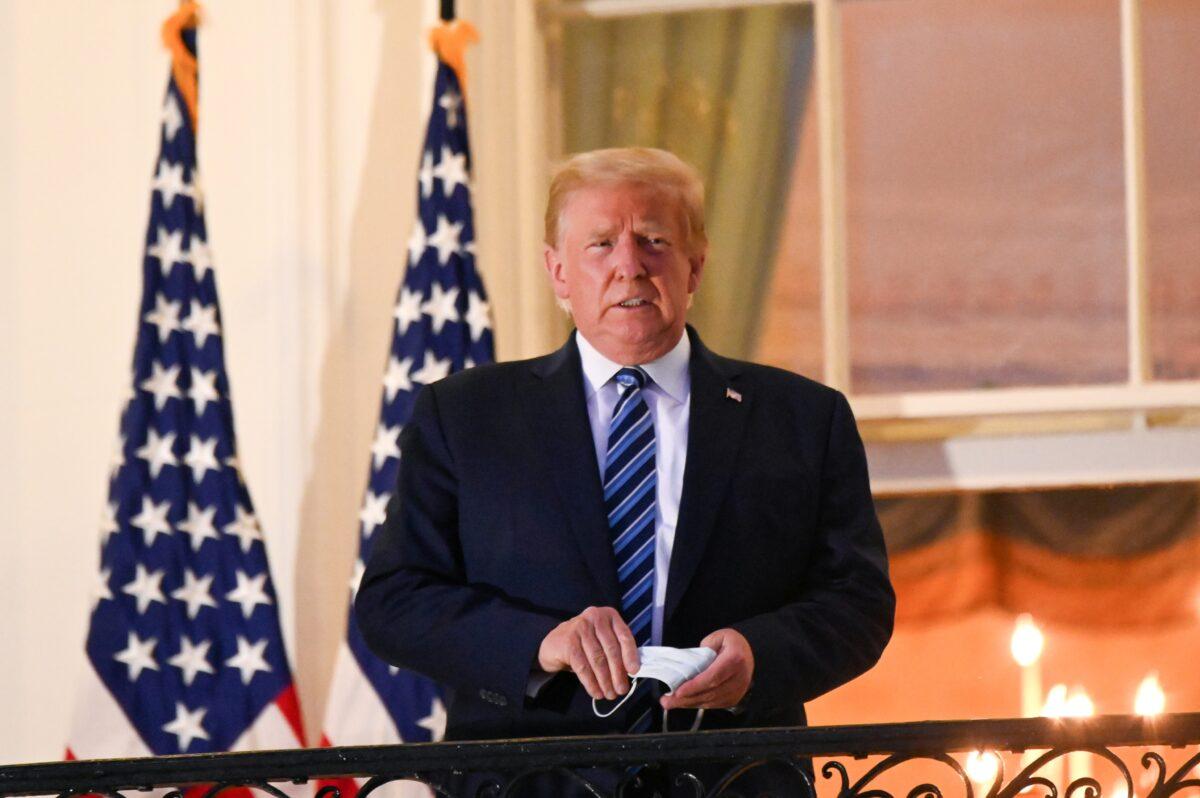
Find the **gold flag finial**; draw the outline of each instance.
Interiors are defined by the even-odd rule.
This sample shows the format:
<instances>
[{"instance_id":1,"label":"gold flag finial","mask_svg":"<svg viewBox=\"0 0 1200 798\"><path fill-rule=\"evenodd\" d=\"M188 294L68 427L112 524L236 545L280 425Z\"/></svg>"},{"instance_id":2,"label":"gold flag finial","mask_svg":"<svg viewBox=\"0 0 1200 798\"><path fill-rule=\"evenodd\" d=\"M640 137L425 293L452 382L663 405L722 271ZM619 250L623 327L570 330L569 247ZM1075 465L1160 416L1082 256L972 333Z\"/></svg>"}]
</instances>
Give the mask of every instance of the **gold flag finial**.
<instances>
[{"instance_id":1,"label":"gold flag finial","mask_svg":"<svg viewBox=\"0 0 1200 798\"><path fill-rule=\"evenodd\" d=\"M198 129L198 66L196 57L189 51L182 38L183 29L197 27L200 15L200 6L191 0L184 0L176 11L163 24L161 32L163 43L171 54L173 78L186 104L194 133Z\"/></svg>"},{"instance_id":2,"label":"gold flag finial","mask_svg":"<svg viewBox=\"0 0 1200 798\"><path fill-rule=\"evenodd\" d=\"M463 92L466 92L466 74L465 55L467 46L480 40L478 31L471 23L457 19L445 21L430 30L430 43L437 57L453 69Z\"/></svg>"}]
</instances>

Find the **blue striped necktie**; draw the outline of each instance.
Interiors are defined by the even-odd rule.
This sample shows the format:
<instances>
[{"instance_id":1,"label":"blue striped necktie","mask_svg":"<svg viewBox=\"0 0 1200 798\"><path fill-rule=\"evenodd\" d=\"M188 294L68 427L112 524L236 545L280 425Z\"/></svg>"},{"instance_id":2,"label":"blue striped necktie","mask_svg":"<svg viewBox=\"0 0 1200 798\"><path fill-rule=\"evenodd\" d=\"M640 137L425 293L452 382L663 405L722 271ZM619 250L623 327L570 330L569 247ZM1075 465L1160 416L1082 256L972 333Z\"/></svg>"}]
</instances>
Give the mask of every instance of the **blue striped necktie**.
<instances>
[{"instance_id":1,"label":"blue striped necktie","mask_svg":"<svg viewBox=\"0 0 1200 798\"><path fill-rule=\"evenodd\" d=\"M638 367L625 367L614 376L621 393L614 409L609 431L604 473L604 499L618 571L618 580L621 593L621 612L639 647L651 643L654 583L656 499L656 448L653 422L642 392L648 381L647 373Z\"/></svg>"}]
</instances>

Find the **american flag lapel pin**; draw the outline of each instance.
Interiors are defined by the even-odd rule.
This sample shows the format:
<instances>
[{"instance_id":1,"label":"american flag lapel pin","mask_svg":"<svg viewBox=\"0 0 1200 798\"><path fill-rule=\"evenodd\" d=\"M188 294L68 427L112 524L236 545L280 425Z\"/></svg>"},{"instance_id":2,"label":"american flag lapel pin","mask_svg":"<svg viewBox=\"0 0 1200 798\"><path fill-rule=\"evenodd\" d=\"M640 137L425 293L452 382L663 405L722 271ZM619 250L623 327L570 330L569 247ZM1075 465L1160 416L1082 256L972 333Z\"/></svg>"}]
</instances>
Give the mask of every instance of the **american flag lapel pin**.
<instances>
[{"instance_id":1,"label":"american flag lapel pin","mask_svg":"<svg viewBox=\"0 0 1200 798\"><path fill-rule=\"evenodd\" d=\"M725 395L726 398L731 399L738 403L742 402L743 397L741 393L731 388L727 387Z\"/></svg>"}]
</instances>

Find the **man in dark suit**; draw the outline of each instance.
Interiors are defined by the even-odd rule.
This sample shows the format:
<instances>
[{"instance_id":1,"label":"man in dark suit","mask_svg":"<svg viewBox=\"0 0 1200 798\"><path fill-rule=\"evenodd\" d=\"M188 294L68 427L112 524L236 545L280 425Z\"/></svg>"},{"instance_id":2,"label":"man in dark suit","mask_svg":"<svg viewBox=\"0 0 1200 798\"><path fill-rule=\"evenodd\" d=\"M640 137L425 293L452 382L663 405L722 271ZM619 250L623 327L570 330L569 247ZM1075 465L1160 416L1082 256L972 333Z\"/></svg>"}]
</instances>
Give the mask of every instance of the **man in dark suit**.
<instances>
[{"instance_id":1,"label":"man in dark suit","mask_svg":"<svg viewBox=\"0 0 1200 798\"><path fill-rule=\"evenodd\" d=\"M721 357L709 351L684 320L705 263L702 183L693 169L661 150L625 149L590 152L569 159L554 175L546 219L546 266L556 295L572 314L577 330L560 350L544 357L470 369L423 388L402 437L400 479L356 599L357 618L368 643L384 659L430 676L448 687L448 739L601 733L655 728L659 717L634 700L606 720L595 715L591 700L623 696L639 666L638 645L709 646L717 657L703 672L657 702L663 709L711 709L702 728L802 725L805 703L873 666L891 634L894 606L882 536L873 507L864 453L848 403L839 392L789 372Z\"/></svg>"}]
</instances>

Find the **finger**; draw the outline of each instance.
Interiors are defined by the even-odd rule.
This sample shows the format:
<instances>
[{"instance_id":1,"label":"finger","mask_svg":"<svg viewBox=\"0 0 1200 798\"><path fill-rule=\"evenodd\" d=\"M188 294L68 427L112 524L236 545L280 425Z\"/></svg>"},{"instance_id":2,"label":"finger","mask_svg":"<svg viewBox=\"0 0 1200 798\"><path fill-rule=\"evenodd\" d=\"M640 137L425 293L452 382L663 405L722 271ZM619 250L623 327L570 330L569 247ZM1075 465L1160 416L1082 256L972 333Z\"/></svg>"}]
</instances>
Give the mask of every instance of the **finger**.
<instances>
[{"instance_id":1,"label":"finger","mask_svg":"<svg viewBox=\"0 0 1200 798\"><path fill-rule=\"evenodd\" d=\"M626 672L631 675L637 672L640 668L640 659L637 642L627 624L618 614L613 621L612 627L620 644L621 652L621 658L624 663Z\"/></svg>"},{"instance_id":2,"label":"finger","mask_svg":"<svg viewBox=\"0 0 1200 798\"><path fill-rule=\"evenodd\" d=\"M623 660L621 646L614 629L614 622L608 619L604 619L596 625L595 630L597 638L603 650L605 657L611 684L618 695L623 695L629 691L628 677Z\"/></svg>"},{"instance_id":3,"label":"finger","mask_svg":"<svg viewBox=\"0 0 1200 798\"><path fill-rule=\"evenodd\" d=\"M599 700L605 697L604 693L596 679L585 654L580 646L575 646L569 654L569 660L571 668L591 698Z\"/></svg>"},{"instance_id":4,"label":"finger","mask_svg":"<svg viewBox=\"0 0 1200 798\"><path fill-rule=\"evenodd\" d=\"M732 706L736 704L744 690L740 690L736 679L731 678L712 688L685 696L679 696L677 692L664 696L660 702L665 709L688 708L719 708Z\"/></svg>"},{"instance_id":5,"label":"finger","mask_svg":"<svg viewBox=\"0 0 1200 798\"><path fill-rule=\"evenodd\" d=\"M613 686L608 659L603 646L597 637L595 628L590 624L585 624L579 631L579 638L583 653L596 682L604 697L611 699L616 698L617 694Z\"/></svg>"},{"instance_id":6,"label":"finger","mask_svg":"<svg viewBox=\"0 0 1200 798\"><path fill-rule=\"evenodd\" d=\"M707 685L696 685L694 680L684 684L670 694L673 699L682 702L686 702L690 706L697 705L697 702L704 702L729 689L735 682L736 674L730 674L725 678Z\"/></svg>"},{"instance_id":7,"label":"finger","mask_svg":"<svg viewBox=\"0 0 1200 798\"><path fill-rule=\"evenodd\" d=\"M736 675L737 671L729 657L723 658L719 656L706 669L678 687L674 694L686 697L703 692L721 684Z\"/></svg>"}]
</instances>

